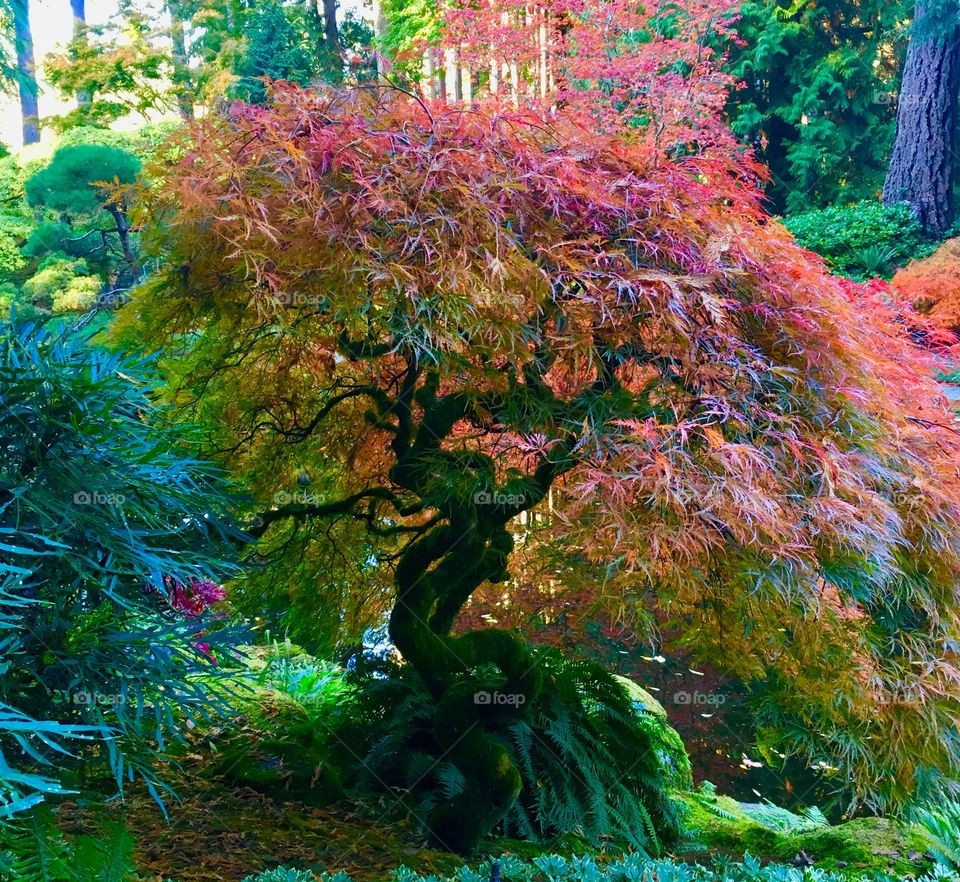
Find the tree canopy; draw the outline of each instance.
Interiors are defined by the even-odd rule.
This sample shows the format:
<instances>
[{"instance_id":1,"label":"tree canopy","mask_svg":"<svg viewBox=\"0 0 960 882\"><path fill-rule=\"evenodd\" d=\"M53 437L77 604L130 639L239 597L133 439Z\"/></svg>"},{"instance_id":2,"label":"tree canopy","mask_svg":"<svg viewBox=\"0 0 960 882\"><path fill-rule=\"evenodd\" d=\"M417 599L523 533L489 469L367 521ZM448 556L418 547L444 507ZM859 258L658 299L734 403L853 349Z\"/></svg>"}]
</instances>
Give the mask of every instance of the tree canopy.
<instances>
[{"instance_id":1,"label":"tree canopy","mask_svg":"<svg viewBox=\"0 0 960 882\"><path fill-rule=\"evenodd\" d=\"M241 471L252 457L271 463L250 484L260 502L253 532L280 549L295 529L335 543L342 521L362 526L369 542L344 549L394 578L390 637L428 684L437 704L436 736L475 788L435 807L429 826L459 845L488 830L516 795L517 780L483 720L511 709L478 707L467 699L479 687L535 695L540 687L523 642L496 628L452 635L459 610L480 584L508 582L518 515L551 504L558 517L554 539L605 567L606 591L680 619L697 650L777 685L780 702L767 721L786 747L842 767L842 783L874 807L897 805L919 789L932 793L957 765L955 644L960 564L958 439L932 380L931 362L915 350L889 294L836 279L765 216L734 165L695 155L668 158L648 142L599 133L568 116L550 120L487 106L434 108L397 91L370 89L323 94L288 89L273 107L241 106L200 123L194 140L146 200L167 268L150 277L121 321L133 338L166 349L176 397L217 426L222 456ZM295 481L304 467L321 477L318 493L297 495Z\"/></svg>"}]
</instances>

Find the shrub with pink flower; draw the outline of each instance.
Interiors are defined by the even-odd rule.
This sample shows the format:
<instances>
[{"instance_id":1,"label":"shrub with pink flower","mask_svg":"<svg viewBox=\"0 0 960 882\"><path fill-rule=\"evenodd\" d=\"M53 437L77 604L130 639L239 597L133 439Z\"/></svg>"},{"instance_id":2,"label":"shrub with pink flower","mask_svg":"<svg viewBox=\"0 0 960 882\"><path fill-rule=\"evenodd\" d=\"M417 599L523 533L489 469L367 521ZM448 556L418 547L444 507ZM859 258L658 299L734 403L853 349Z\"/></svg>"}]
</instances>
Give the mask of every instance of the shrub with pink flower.
<instances>
[{"instance_id":1,"label":"shrub with pink flower","mask_svg":"<svg viewBox=\"0 0 960 882\"><path fill-rule=\"evenodd\" d=\"M167 599L171 607L186 616L197 618L215 604L225 599L226 591L222 586L208 579L192 578L185 584L165 576L164 585L167 591ZM207 656L216 664L217 658L213 655L209 642L194 642L194 649ZM202 637L206 631L200 630L196 636Z\"/></svg>"},{"instance_id":2,"label":"shrub with pink flower","mask_svg":"<svg viewBox=\"0 0 960 882\"><path fill-rule=\"evenodd\" d=\"M168 587L170 604L175 609L187 615L194 616L199 616L211 606L223 600L226 595L225 589L221 586L208 579L191 579L186 585L172 580Z\"/></svg>"}]
</instances>

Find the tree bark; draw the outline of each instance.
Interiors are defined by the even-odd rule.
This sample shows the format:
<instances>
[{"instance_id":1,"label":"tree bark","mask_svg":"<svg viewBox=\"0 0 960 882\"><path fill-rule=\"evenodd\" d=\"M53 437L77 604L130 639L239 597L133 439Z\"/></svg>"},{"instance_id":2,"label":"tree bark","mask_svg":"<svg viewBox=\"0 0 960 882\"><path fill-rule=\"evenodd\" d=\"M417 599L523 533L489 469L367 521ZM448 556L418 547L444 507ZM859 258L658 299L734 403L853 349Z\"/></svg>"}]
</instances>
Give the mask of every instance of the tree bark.
<instances>
[{"instance_id":1,"label":"tree bark","mask_svg":"<svg viewBox=\"0 0 960 882\"><path fill-rule=\"evenodd\" d=\"M189 68L189 58L186 47L185 28L184 18L180 9L178 0L170 0L168 6L171 22L170 32L172 48L173 74L173 81L177 102L178 112L182 120L188 121L194 119L194 110Z\"/></svg>"},{"instance_id":2,"label":"tree bark","mask_svg":"<svg viewBox=\"0 0 960 882\"><path fill-rule=\"evenodd\" d=\"M87 39L87 27L85 11L85 0L70 0L70 4L73 22L73 41L86 47ZM91 103L91 96L88 90L82 89L76 95L77 108L87 108Z\"/></svg>"},{"instance_id":3,"label":"tree bark","mask_svg":"<svg viewBox=\"0 0 960 882\"><path fill-rule=\"evenodd\" d=\"M390 472L390 482L422 499L432 496L431 480L439 461L451 470L451 496L432 500L441 522L404 548L395 572L396 598L389 622L390 637L406 661L419 673L437 704L432 734L441 755L454 762L468 783L461 794L441 801L429 812L428 827L435 845L469 855L509 810L521 791L522 779L503 743L489 732L491 722L524 715L543 688L543 674L526 642L515 633L493 628L456 635L450 634L458 613L475 589L485 582L500 583L509 578L508 562L515 543L509 525L513 517L538 505L546 496L554 480L573 465L572 446L558 443L531 473L498 483L493 458L474 451L447 451L442 445L458 423L472 413L473 401L464 394L439 395L440 374L429 372L420 388L412 356L408 356L409 370L397 400L390 408L399 419L391 446L397 458ZM488 700L497 690L519 700L504 705ZM414 435L413 402L423 410Z\"/></svg>"},{"instance_id":4,"label":"tree bark","mask_svg":"<svg viewBox=\"0 0 960 882\"><path fill-rule=\"evenodd\" d=\"M70 4L73 21L73 39L82 39L85 34L86 27L85 4L85 0L70 0Z\"/></svg>"},{"instance_id":5,"label":"tree bark","mask_svg":"<svg viewBox=\"0 0 960 882\"><path fill-rule=\"evenodd\" d=\"M387 65L384 55L385 49L384 44L389 28L389 21L386 13L384 0L373 0L374 35L375 39L377 56L376 60L378 76L383 77L387 72ZM424 56L425 60L430 50L426 49Z\"/></svg>"},{"instance_id":6,"label":"tree bark","mask_svg":"<svg viewBox=\"0 0 960 882\"><path fill-rule=\"evenodd\" d=\"M328 47L333 55L338 55L340 51L339 34L336 16L337 4L337 0L323 0L323 11L325 39Z\"/></svg>"},{"instance_id":7,"label":"tree bark","mask_svg":"<svg viewBox=\"0 0 960 882\"><path fill-rule=\"evenodd\" d=\"M960 90L960 26L957 22L958 0L916 0L914 30L907 52L898 103L896 133L891 160L883 191L884 202L889 205L907 201L928 231L940 235L953 223L954 211L952 191L956 141L958 94Z\"/></svg>"},{"instance_id":8,"label":"tree bark","mask_svg":"<svg viewBox=\"0 0 960 882\"><path fill-rule=\"evenodd\" d=\"M19 74L18 87L21 112L23 144L27 145L38 142L40 138L39 129L38 90L34 57L32 35L29 18L29 0L12 0L13 20L17 61Z\"/></svg>"}]
</instances>

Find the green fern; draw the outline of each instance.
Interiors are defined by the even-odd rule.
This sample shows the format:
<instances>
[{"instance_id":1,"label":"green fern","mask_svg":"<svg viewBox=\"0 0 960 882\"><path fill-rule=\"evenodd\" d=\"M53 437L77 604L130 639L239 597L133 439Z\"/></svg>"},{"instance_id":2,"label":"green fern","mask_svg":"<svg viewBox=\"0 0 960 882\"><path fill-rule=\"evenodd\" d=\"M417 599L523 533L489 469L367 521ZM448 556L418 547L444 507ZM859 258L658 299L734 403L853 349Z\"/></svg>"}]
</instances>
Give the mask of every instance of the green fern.
<instances>
[{"instance_id":1,"label":"green fern","mask_svg":"<svg viewBox=\"0 0 960 882\"><path fill-rule=\"evenodd\" d=\"M134 842L123 823L107 823L102 826L99 836L79 836L73 841L66 839L56 827L52 811L44 805L33 810L17 823L0 826L0 844L8 858L0 863L0 878L6 882L133 882L137 879L133 857Z\"/></svg>"},{"instance_id":2,"label":"green fern","mask_svg":"<svg viewBox=\"0 0 960 882\"><path fill-rule=\"evenodd\" d=\"M741 809L749 818L767 829L779 833L792 834L809 832L830 824L819 808L813 807L804 810L803 814L798 815L788 810L775 805L768 800L755 804L741 803Z\"/></svg>"},{"instance_id":3,"label":"green fern","mask_svg":"<svg viewBox=\"0 0 960 882\"><path fill-rule=\"evenodd\" d=\"M931 807L921 810L918 814L918 819L930 837L931 841L931 851L940 864L960 871L960 804L953 802L946 802L936 807Z\"/></svg>"},{"instance_id":4,"label":"green fern","mask_svg":"<svg viewBox=\"0 0 960 882\"><path fill-rule=\"evenodd\" d=\"M544 688L522 717L505 718L492 733L506 745L523 781L520 796L505 819L505 833L534 841L572 833L592 841L611 836L635 848L654 852L678 838L681 820L668 792L686 768L678 770L673 743L668 751L658 739L657 730L667 726L636 707L619 679L595 663L567 659L554 649L536 648L533 654L544 675ZM370 745L362 766L369 770L365 784L386 784L411 796L419 813L425 813L439 801L461 791L465 783L459 770L448 762L439 762L432 735L433 705L429 694L410 672L391 666L357 684L366 728L384 733ZM687 760L677 739L683 766Z\"/></svg>"},{"instance_id":5,"label":"green fern","mask_svg":"<svg viewBox=\"0 0 960 882\"><path fill-rule=\"evenodd\" d=\"M102 836L96 838L85 836L77 837L71 862L77 871L77 878L95 880L99 882L131 882L135 877L134 854L135 841L122 822L104 824L101 829Z\"/></svg>"},{"instance_id":6,"label":"green fern","mask_svg":"<svg viewBox=\"0 0 960 882\"><path fill-rule=\"evenodd\" d=\"M21 882L74 882L70 869L70 847L59 834L54 824L52 814L46 806L38 806L15 825L9 823L2 828L3 846L12 856L10 880Z\"/></svg>"}]
</instances>

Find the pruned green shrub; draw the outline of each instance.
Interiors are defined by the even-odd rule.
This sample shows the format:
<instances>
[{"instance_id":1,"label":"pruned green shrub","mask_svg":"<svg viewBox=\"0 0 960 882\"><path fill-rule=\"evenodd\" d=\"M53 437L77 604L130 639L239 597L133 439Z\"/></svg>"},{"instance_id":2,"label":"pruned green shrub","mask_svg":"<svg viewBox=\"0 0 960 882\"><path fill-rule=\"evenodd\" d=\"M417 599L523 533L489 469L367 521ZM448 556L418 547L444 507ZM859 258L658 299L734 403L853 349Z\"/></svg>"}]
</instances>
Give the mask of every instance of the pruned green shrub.
<instances>
[{"instance_id":1,"label":"pruned green shrub","mask_svg":"<svg viewBox=\"0 0 960 882\"><path fill-rule=\"evenodd\" d=\"M653 859L638 851L607 861L589 854L578 856L544 854L527 861L507 853L471 866L466 865L449 874L424 876L404 866L398 867L389 874L389 882L484 882L496 878L512 882L894 882L895 876L879 872L831 872L812 866L794 866L778 863L766 863L748 854L738 861L718 855L708 863L693 863L670 859ZM306 871L280 868L245 878L244 882L351 882L350 877L342 872L312 874ZM910 875L911 882L958 882L959 876L944 867L936 867L924 874Z\"/></svg>"},{"instance_id":2,"label":"pruned green shrub","mask_svg":"<svg viewBox=\"0 0 960 882\"><path fill-rule=\"evenodd\" d=\"M113 182L124 184L132 183L140 172L141 162L137 157L122 148L104 145L87 144L62 147L55 153L49 164L26 180L24 187L26 198L30 204L70 214L89 213L98 209L108 196L108 186Z\"/></svg>"},{"instance_id":3,"label":"pruned green shrub","mask_svg":"<svg viewBox=\"0 0 960 882\"><path fill-rule=\"evenodd\" d=\"M313 874L307 871L289 868L280 867L272 870L266 871L257 875L246 876L243 882L315 882L316 878Z\"/></svg>"}]
</instances>

